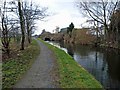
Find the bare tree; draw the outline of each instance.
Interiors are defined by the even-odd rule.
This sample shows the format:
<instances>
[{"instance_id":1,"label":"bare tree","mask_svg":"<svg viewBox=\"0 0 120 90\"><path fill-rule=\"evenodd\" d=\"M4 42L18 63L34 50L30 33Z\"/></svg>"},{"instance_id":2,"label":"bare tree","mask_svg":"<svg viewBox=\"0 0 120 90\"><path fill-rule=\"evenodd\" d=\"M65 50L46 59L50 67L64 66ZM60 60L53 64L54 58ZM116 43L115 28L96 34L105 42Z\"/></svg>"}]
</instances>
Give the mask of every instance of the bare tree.
<instances>
[{"instance_id":1,"label":"bare tree","mask_svg":"<svg viewBox=\"0 0 120 90\"><path fill-rule=\"evenodd\" d=\"M2 30L1 28L2 34L1 39L3 47L3 52L4 50L6 54L7 52L8 57L10 52L10 47L9 47L11 36L10 38L9 32L11 29L11 27L15 24L11 24L8 19L7 10L6 6L6 2L5 0L3 7L3 13L1 10L1 18Z\"/></svg>"},{"instance_id":2,"label":"bare tree","mask_svg":"<svg viewBox=\"0 0 120 90\"><path fill-rule=\"evenodd\" d=\"M41 7L37 5L33 5L32 0L30 4L30 6L28 2L24 2L24 7L23 5L24 12L25 22L26 22L27 36L28 42L31 43L31 37L33 30L35 26L35 20L41 20L45 18L45 17L49 15L47 13L46 15L47 8L45 7Z\"/></svg>"},{"instance_id":3,"label":"bare tree","mask_svg":"<svg viewBox=\"0 0 120 90\"><path fill-rule=\"evenodd\" d=\"M2 44L4 48L3 51L4 49L5 53L6 51L9 57L10 50L9 48L10 38L8 33L9 31L7 26L7 22L5 21L5 17L3 13L2 18L2 37L1 38Z\"/></svg>"},{"instance_id":4,"label":"bare tree","mask_svg":"<svg viewBox=\"0 0 120 90\"><path fill-rule=\"evenodd\" d=\"M25 25L24 18L23 14L22 5L20 1L21 0L18 0L18 8L20 21L21 30L22 36L21 46L21 50L24 50L25 37Z\"/></svg>"},{"instance_id":5,"label":"bare tree","mask_svg":"<svg viewBox=\"0 0 120 90\"><path fill-rule=\"evenodd\" d=\"M99 31L99 26L97 21L93 20L88 20L85 22L89 22L89 23L94 25L90 27L93 32L94 30L94 32L96 35L96 43L99 42L99 38L98 38L101 34L102 36L101 31L100 29Z\"/></svg>"},{"instance_id":6,"label":"bare tree","mask_svg":"<svg viewBox=\"0 0 120 90\"><path fill-rule=\"evenodd\" d=\"M17 36L19 27L20 27L21 32L18 33L21 33L21 48L19 49L24 50L25 42L25 38L29 39L28 40L29 44L31 41L31 36L34 31L32 30L35 30L35 23L36 25L35 21L38 20L42 20L47 16L49 16L46 13L47 9L46 7L42 7L35 5L33 5L32 1L31 4L28 4L25 2L20 1L22 2L19 1L21 0L14 1L16 0L11 0L13 1L7 2L9 4L11 5L8 5L4 4L4 13L3 13L1 18L2 24L1 22L2 30L2 40L4 45L3 46L9 45L6 47L9 47L10 40L11 35L13 38L14 36L14 41ZM5 14L8 13L9 13L12 12L12 16L11 14L7 15ZM26 36L26 32L27 33L27 37ZM7 6L5 8L5 5ZM0 11L1 13L1 8ZM5 39L8 38L9 38L9 39ZM6 40L8 41L5 41Z\"/></svg>"},{"instance_id":7,"label":"bare tree","mask_svg":"<svg viewBox=\"0 0 120 90\"><path fill-rule=\"evenodd\" d=\"M57 25L54 31L54 33L59 33L60 27L58 26Z\"/></svg>"},{"instance_id":8,"label":"bare tree","mask_svg":"<svg viewBox=\"0 0 120 90\"><path fill-rule=\"evenodd\" d=\"M99 22L101 25L104 25L104 36L106 40L108 37L109 28L108 30L109 27L108 26L110 22L110 17L116 8L118 3L118 1L115 1L117 2L110 0L112 1L107 2L106 0L106 2L103 0L98 1L100 2L92 2L88 1L84 2L85 1L81 2L77 3L77 7L79 7L83 12L82 13L86 16L94 20L95 21Z\"/></svg>"}]
</instances>

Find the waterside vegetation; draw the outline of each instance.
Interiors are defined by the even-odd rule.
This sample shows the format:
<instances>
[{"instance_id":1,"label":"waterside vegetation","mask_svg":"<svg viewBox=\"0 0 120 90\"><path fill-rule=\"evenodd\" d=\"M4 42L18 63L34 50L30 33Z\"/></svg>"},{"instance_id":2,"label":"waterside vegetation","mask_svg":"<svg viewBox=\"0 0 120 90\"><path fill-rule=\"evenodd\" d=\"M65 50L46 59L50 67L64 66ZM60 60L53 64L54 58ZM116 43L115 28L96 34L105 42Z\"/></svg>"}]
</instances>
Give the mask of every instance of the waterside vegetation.
<instances>
[{"instance_id":1,"label":"waterside vegetation","mask_svg":"<svg viewBox=\"0 0 120 90\"><path fill-rule=\"evenodd\" d=\"M54 53L57 59L58 70L60 77L59 75L59 79L60 87L63 88L98 88L103 89L102 85L87 71L81 66L76 62L75 61L73 58L62 50L45 42L40 39L39 40L41 41L51 49Z\"/></svg>"}]
</instances>

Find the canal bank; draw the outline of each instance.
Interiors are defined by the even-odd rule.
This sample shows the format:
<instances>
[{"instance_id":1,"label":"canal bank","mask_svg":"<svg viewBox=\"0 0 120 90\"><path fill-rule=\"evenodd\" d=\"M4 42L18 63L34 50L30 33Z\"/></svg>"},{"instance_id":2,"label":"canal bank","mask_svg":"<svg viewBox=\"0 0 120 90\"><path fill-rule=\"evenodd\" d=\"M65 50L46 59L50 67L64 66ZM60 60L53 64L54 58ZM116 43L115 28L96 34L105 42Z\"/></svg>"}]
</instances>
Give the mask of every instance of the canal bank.
<instances>
[{"instance_id":1,"label":"canal bank","mask_svg":"<svg viewBox=\"0 0 120 90\"><path fill-rule=\"evenodd\" d=\"M53 50L56 56L57 60L58 68L59 66L58 70L60 77L59 83L60 83L61 88L101 88L102 90L102 85L88 72L81 66L76 62L75 62L73 58L62 50L58 48L46 43L43 41L41 42L43 42L52 50Z\"/></svg>"},{"instance_id":2,"label":"canal bank","mask_svg":"<svg viewBox=\"0 0 120 90\"><path fill-rule=\"evenodd\" d=\"M112 88L114 89L119 88L120 90L120 74L119 70L120 66L120 57L119 50L107 48L103 48L90 46L89 45L69 44L57 42L48 42L51 44L58 47L59 48L63 50L74 58L75 61L83 67L97 79L104 87L108 89L108 88Z\"/></svg>"}]
</instances>

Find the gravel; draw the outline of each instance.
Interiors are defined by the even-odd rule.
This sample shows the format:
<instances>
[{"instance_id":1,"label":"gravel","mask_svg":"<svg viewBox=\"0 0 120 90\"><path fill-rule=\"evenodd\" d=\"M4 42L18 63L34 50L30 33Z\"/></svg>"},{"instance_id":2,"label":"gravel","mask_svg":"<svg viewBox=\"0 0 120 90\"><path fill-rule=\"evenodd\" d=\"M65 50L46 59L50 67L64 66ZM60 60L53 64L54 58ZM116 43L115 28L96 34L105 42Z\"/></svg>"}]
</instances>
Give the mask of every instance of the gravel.
<instances>
[{"instance_id":1,"label":"gravel","mask_svg":"<svg viewBox=\"0 0 120 90\"><path fill-rule=\"evenodd\" d=\"M36 39L40 47L40 54L35 61L31 67L26 73L27 74L24 74L20 81L18 81L16 85L15 84L14 88L56 88L56 86L54 82L55 81L53 76L55 76L51 74L53 74L54 66L55 68L55 63L54 61L56 60L53 53L49 48L48 50L48 47L38 40Z\"/></svg>"}]
</instances>

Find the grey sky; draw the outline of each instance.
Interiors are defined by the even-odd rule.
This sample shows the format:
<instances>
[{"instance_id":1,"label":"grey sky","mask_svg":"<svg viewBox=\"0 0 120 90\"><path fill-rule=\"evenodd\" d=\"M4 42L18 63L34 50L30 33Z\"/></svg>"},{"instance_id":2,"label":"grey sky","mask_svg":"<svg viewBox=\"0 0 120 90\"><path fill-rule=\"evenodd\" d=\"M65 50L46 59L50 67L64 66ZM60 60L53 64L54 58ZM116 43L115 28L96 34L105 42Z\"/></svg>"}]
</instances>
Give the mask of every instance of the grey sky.
<instances>
[{"instance_id":1,"label":"grey sky","mask_svg":"<svg viewBox=\"0 0 120 90\"><path fill-rule=\"evenodd\" d=\"M76 6L75 3L78 0L33 0L31 1L39 5L44 7L48 7L48 11L49 13L53 13L55 15L52 15L46 18L45 20L48 20L44 22L45 21L37 21L36 27L37 25L37 29L35 33L36 34L40 34L44 28L47 31L51 32L57 27L55 26L60 26L58 27L63 28L68 27L71 22L73 22L75 26L75 28L80 28L82 23L84 25L82 26L87 26L89 25L85 23L87 19L88 18L83 17L82 15ZM83 0L85 1L97 1L99 0ZM5 0L0 0L0 6L1 4L1 3ZM7 0L5 1L9 1L11 0ZM28 0L26 1L30 1L32 0ZM106 0L104 1L108 1L110 0ZM26 0L21 0L24 1ZM82 1L84 1L82 0L80 0Z\"/></svg>"},{"instance_id":2,"label":"grey sky","mask_svg":"<svg viewBox=\"0 0 120 90\"><path fill-rule=\"evenodd\" d=\"M44 28L47 31L51 32L57 27L55 26L60 26L58 27L63 28L68 27L71 22L73 22L75 26L75 28L80 28L80 25L86 21L86 18L85 17L83 18L75 4L75 1L77 0L32 0L33 1L32 2L36 3L36 4L44 7L48 7L48 11L49 13L53 13L54 14L50 16L45 19L46 20L48 21L43 22L45 21L37 21L36 27L37 25L37 31L36 29L35 34L40 34ZM27 0L22 0L20 0L25 2ZM2 2L5 0L0 0ZM7 0L5 1L9 1L11 0ZM27 1L31 1L31 0L28 0Z\"/></svg>"},{"instance_id":3,"label":"grey sky","mask_svg":"<svg viewBox=\"0 0 120 90\"><path fill-rule=\"evenodd\" d=\"M79 9L77 8L75 3L77 2L75 1L81 1L96 2L101 0L33 0L36 2L42 5L42 6L46 6L48 7L48 11L56 14L47 18L49 20L46 22L40 22L39 20L38 25L38 30L36 31L36 35L37 34L41 33L42 29L46 29L44 30L52 32L56 27L57 26L59 26L61 28L68 27L71 22L73 22L75 26L75 28L80 28L82 23L84 25L82 26L87 26L90 24L86 23L85 23L87 19L88 18L83 17ZM103 0L106 1L111 1L109 0ZM112 0L115 1L117 0Z\"/></svg>"},{"instance_id":4,"label":"grey sky","mask_svg":"<svg viewBox=\"0 0 120 90\"><path fill-rule=\"evenodd\" d=\"M37 1L39 0L33 0L36 2L43 6L48 7L48 12L54 13L56 15L50 16L47 18L45 19L49 21L44 22L42 21L38 21L38 28L36 32L34 33L39 34L40 34L43 28L44 29L47 31L53 32L52 31L57 27L55 26L59 26L61 28L68 27L71 22L73 22L74 23L76 28L80 28L80 25L86 21L86 18L83 18L80 13L80 12L76 6L75 5L75 0L41 0Z\"/></svg>"}]
</instances>

